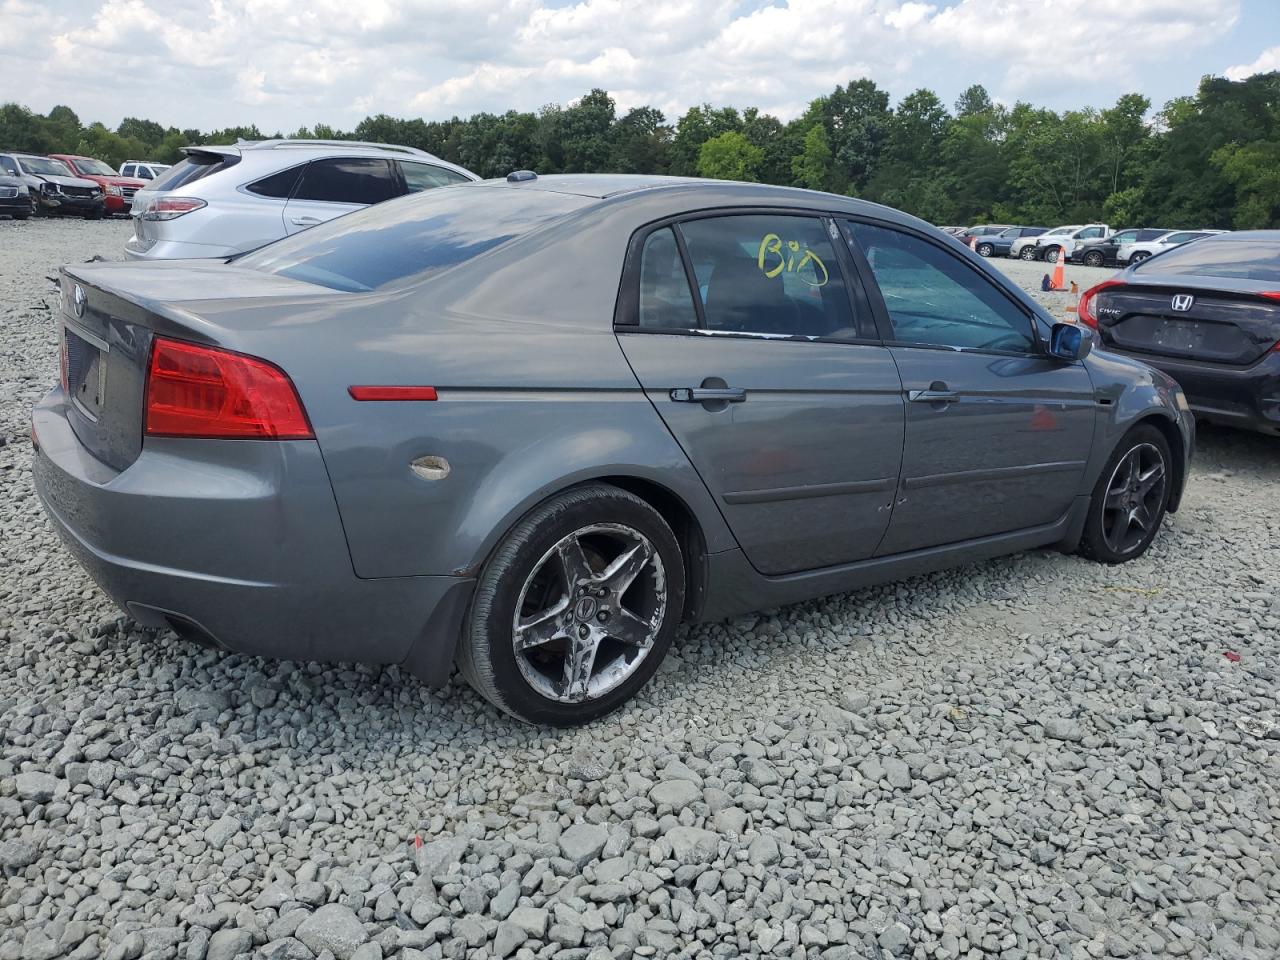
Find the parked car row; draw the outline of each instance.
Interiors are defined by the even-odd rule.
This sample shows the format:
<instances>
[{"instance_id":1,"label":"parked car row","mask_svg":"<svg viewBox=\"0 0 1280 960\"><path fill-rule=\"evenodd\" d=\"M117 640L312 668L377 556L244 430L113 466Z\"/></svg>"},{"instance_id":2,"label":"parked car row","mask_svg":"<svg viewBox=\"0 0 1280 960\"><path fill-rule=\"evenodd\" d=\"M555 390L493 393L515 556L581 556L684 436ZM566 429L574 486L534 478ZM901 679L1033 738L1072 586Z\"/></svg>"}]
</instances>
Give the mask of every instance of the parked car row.
<instances>
[{"instance_id":1,"label":"parked car row","mask_svg":"<svg viewBox=\"0 0 1280 960\"><path fill-rule=\"evenodd\" d=\"M984 257L1007 256L1026 261L1042 260L1054 264L1064 254L1069 261L1096 267L1136 263L1163 250L1225 232L1220 230L1173 230L1157 228L1131 228L1114 232L1108 224L1095 223L1057 226L1051 229L1033 226L989 225L944 229Z\"/></svg>"},{"instance_id":2,"label":"parked car row","mask_svg":"<svg viewBox=\"0 0 1280 960\"><path fill-rule=\"evenodd\" d=\"M99 220L105 213L106 207L104 189L98 182L78 176L63 161L49 157L15 152L0 153L0 172L8 181L0 193L13 194L4 198L9 201L3 211L20 220L37 215L76 215Z\"/></svg>"},{"instance_id":3,"label":"parked car row","mask_svg":"<svg viewBox=\"0 0 1280 960\"><path fill-rule=\"evenodd\" d=\"M0 214L23 220L36 215L74 215L96 220L105 215L126 215L130 213L135 194L158 172L168 169L167 165L130 161L122 165L118 172L101 160L85 156L66 154L39 155L20 152L2 152L0 156Z\"/></svg>"}]
</instances>

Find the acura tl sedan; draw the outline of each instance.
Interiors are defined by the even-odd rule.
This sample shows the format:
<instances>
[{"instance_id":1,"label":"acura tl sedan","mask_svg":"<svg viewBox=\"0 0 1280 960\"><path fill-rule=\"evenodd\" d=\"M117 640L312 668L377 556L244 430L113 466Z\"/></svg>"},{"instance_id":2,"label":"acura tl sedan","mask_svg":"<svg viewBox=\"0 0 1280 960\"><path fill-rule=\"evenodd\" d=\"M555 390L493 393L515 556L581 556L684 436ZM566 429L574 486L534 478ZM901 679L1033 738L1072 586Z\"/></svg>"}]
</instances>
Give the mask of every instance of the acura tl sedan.
<instances>
[{"instance_id":1,"label":"acura tl sedan","mask_svg":"<svg viewBox=\"0 0 1280 960\"><path fill-rule=\"evenodd\" d=\"M539 176L527 172L388 201L230 260L83 264L61 270L62 381L33 410L34 467L41 500L66 543L102 588L138 621L241 652L278 658L398 663L430 683L444 683L454 666L495 706L532 723L579 725L620 706L651 678L681 622L714 619L1016 551L1052 546L1112 564L1141 556L1182 496L1195 427L1176 382L1145 364L1094 349L1093 330L1053 319L980 258L919 219L850 198L751 184L629 176Z\"/></svg>"}]
</instances>

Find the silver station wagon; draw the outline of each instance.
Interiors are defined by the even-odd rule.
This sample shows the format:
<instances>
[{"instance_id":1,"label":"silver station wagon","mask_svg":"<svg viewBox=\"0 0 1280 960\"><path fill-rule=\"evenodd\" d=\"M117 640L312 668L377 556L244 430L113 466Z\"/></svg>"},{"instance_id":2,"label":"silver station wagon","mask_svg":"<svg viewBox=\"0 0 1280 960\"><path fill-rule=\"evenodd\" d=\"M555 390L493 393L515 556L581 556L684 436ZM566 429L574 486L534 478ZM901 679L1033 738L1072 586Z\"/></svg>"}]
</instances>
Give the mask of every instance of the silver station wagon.
<instances>
[{"instance_id":1,"label":"silver station wagon","mask_svg":"<svg viewBox=\"0 0 1280 960\"><path fill-rule=\"evenodd\" d=\"M383 203L230 260L70 265L61 274L62 381L34 409L35 472L40 497L69 547L105 591L138 620L233 650L270 657L400 664L429 683L443 683L455 667L496 706L530 722L570 726L618 708L652 676L681 622L714 619L1029 548L1052 547L1115 563L1141 555L1182 496L1194 427L1182 392L1164 373L1096 348L1089 328L1058 323L984 261L938 230L902 213L849 198L760 185L628 176L543 176L519 171L506 179L448 187Z\"/></svg>"}]
</instances>

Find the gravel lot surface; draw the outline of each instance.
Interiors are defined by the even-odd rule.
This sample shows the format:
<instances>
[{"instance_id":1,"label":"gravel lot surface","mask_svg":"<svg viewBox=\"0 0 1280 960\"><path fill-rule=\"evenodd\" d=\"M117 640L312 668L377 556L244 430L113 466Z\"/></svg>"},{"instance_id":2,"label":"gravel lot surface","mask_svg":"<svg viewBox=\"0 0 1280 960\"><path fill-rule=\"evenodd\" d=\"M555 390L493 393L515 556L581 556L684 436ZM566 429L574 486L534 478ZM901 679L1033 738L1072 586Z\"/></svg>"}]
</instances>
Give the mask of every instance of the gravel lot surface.
<instances>
[{"instance_id":1,"label":"gravel lot surface","mask_svg":"<svg viewBox=\"0 0 1280 960\"><path fill-rule=\"evenodd\" d=\"M266 662L210 651L132 625L68 558L43 519L29 477L28 408L57 376L49 273L58 262L117 255L129 226L116 222L0 222L0 621L0 958L376 958L766 956L809 958L1153 957L1273 958L1280 954L1280 726L1275 665L1280 654L1280 442L1206 429L1185 502L1144 559L1113 569L1054 553L1033 553L684 631L656 680L625 710L582 731L554 732L515 725L460 683L432 693L397 670ZM1046 265L1001 262L1018 279L1037 285ZM1081 283L1105 272L1070 267Z\"/></svg>"}]
</instances>

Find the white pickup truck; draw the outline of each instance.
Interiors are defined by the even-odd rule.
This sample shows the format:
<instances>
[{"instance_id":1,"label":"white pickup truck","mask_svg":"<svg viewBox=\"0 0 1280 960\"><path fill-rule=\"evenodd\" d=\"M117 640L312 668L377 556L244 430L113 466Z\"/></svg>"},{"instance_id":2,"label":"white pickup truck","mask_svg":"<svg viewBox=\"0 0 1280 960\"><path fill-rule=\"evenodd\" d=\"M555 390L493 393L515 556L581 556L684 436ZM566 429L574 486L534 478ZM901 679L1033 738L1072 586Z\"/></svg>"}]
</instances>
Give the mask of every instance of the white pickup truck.
<instances>
[{"instance_id":1,"label":"white pickup truck","mask_svg":"<svg viewBox=\"0 0 1280 960\"><path fill-rule=\"evenodd\" d=\"M1108 238L1114 232L1109 225L1096 223L1083 225L1071 225L1053 229L1036 238L1036 245L1031 257L1024 256L1023 259L1044 260L1051 263L1056 263L1060 255L1064 252L1069 256L1077 243L1083 241Z\"/></svg>"}]
</instances>

